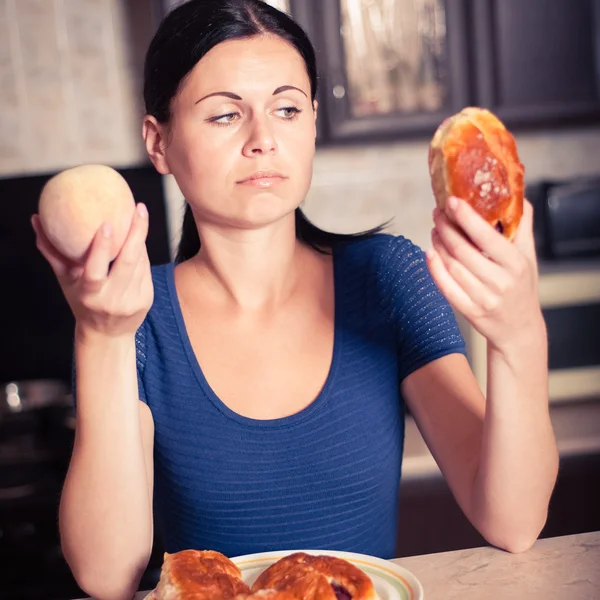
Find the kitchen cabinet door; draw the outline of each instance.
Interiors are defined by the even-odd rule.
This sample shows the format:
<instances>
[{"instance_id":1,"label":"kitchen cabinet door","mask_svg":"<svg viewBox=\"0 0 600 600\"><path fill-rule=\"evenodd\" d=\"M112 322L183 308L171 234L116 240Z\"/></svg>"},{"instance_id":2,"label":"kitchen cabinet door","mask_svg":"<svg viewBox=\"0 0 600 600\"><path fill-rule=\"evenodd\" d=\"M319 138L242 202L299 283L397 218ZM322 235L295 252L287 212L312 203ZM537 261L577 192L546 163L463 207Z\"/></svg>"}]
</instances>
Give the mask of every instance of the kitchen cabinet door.
<instances>
[{"instance_id":1,"label":"kitchen cabinet door","mask_svg":"<svg viewBox=\"0 0 600 600\"><path fill-rule=\"evenodd\" d=\"M309 34L317 49L321 84L320 101L321 138L332 142L369 140L381 138L396 138L417 134L431 135L442 119L468 104L469 92L466 4L464 0L297 0L292 2L292 13Z\"/></svg>"},{"instance_id":2,"label":"kitchen cabinet door","mask_svg":"<svg viewBox=\"0 0 600 600\"><path fill-rule=\"evenodd\" d=\"M510 126L526 125L543 126L571 122L600 122L600 0L471 0L472 16L473 61L476 72L476 102L494 111Z\"/></svg>"},{"instance_id":3,"label":"kitchen cabinet door","mask_svg":"<svg viewBox=\"0 0 600 600\"><path fill-rule=\"evenodd\" d=\"M323 54L322 41L316 33L320 30L319 21L322 16L321 9L318 2L324 0L286 0L288 9L287 11L304 30L308 35L314 47L317 56L318 86L316 98L319 105L317 123L317 144L321 145L327 141L327 121L324 109L325 103L325 91L324 80L326 79L325 72L325 63Z\"/></svg>"}]
</instances>

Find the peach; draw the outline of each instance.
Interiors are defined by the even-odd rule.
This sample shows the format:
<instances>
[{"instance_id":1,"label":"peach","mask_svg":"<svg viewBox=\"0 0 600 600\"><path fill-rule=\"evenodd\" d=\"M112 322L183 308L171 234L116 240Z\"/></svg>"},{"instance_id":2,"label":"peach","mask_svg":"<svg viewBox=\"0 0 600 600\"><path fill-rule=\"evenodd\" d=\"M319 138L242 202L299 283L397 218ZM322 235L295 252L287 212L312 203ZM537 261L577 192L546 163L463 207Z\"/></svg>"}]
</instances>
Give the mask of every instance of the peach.
<instances>
[{"instance_id":1,"label":"peach","mask_svg":"<svg viewBox=\"0 0 600 600\"><path fill-rule=\"evenodd\" d=\"M112 226L112 238L110 260L116 258L128 234L135 209L135 203L132 192L124 178L115 170L108 166L91 164L74 167L61 172L50 179L41 192L38 209L41 225L50 242L63 256L76 262L85 261L91 243L102 224L108 221Z\"/></svg>"}]
</instances>

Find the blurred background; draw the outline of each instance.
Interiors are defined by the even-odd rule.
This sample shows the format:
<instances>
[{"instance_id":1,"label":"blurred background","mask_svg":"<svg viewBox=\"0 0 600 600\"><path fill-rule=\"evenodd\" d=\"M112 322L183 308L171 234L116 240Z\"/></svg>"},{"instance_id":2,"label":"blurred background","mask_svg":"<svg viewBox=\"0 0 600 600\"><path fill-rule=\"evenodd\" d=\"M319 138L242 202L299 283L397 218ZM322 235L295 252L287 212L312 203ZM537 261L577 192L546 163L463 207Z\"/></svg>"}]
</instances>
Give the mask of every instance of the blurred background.
<instances>
[{"instance_id":1,"label":"blurred background","mask_svg":"<svg viewBox=\"0 0 600 600\"><path fill-rule=\"evenodd\" d=\"M561 470L543 537L600 529L600 148L600 0L271 0L271 4L292 14L307 31L317 48L320 72L318 146L312 187L303 208L319 227L340 232L361 231L393 218L390 230L428 248L434 206L427 165L428 143L439 122L465 106L476 105L492 109L514 133L526 174L527 194L535 208L535 233L540 265L540 297L549 332L551 412L561 451ZM58 499L73 440L74 423L70 393L73 321L50 269L36 250L30 223L44 182L57 171L83 163L103 163L117 168L150 211L149 253L153 265L172 259L183 213L183 198L172 178L159 176L148 161L141 139L143 54L161 18L174 2L155 0L0 0L0 600L55 600L82 596L61 556L57 528ZM398 532L398 557L485 544L461 514L410 416L407 425ZM481 387L485 387L485 343L461 321L472 366ZM154 586L162 558L159 539L140 589Z\"/></svg>"}]
</instances>

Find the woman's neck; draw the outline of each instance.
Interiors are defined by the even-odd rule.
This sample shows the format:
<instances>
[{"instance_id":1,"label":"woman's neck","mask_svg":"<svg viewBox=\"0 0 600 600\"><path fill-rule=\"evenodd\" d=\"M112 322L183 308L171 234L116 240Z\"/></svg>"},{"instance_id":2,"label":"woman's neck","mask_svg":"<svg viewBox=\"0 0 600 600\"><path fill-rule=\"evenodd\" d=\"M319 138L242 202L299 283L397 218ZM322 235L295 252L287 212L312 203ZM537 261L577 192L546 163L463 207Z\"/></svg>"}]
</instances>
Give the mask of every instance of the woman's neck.
<instances>
[{"instance_id":1,"label":"woman's neck","mask_svg":"<svg viewBox=\"0 0 600 600\"><path fill-rule=\"evenodd\" d=\"M299 280L299 275L311 251L296 240L293 214L291 219L285 219L271 227L258 230L237 231L233 232L204 226L200 232L202 244L199 254L190 261L196 274L200 275L206 290L214 301L227 304L245 311L260 312L271 312L286 302L293 292Z\"/></svg>"}]
</instances>

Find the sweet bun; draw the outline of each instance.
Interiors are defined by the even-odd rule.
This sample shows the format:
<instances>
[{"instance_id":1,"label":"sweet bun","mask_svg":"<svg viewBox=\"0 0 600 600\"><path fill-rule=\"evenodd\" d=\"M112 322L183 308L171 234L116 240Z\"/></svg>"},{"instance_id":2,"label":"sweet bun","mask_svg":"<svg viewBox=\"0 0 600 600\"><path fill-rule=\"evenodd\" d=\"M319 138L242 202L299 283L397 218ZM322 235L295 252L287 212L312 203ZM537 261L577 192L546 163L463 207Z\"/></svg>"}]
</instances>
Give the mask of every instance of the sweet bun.
<instances>
[{"instance_id":1,"label":"sweet bun","mask_svg":"<svg viewBox=\"0 0 600 600\"><path fill-rule=\"evenodd\" d=\"M429 168L436 204L443 210L449 197L456 196L466 201L491 225L509 239L513 239L523 213L524 168L519 158L514 138L501 121L488 110L470 106L442 122L431 140L429 151Z\"/></svg>"},{"instance_id":2,"label":"sweet bun","mask_svg":"<svg viewBox=\"0 0 600 600\"><path fill-rule=\"evenodd\" d=\"M102 165L83 165L62 171L53 177L45 184L39 199L38 212L43 231L52 245L64 256L76 262L84 261L93 238L103 223L108 222L112 225L112 240L110 254L111 261L117 256L128 234L135 209L135 203L132 192L124 178L115 169Z\"/></svg>"},{"instance_id":3,"label":"sweet bun","mask_svg":"<svg viewBox=\"0 0 600 600\"><path fill-rule=\"evenodd\" d=\"M165 553L159 582L153 593L153 600L235 600L239 595L243 597L250 593L250 589L243 581L241 572L237 566L223 554L213 551L185 550L175 553Z\"/></svg>"},{"instance_id":4,"label":"sweet bun","mask_svg":"<svg viewBox=\"0 0 600 600\"><path fill-rule=\"evenodd\" d=\"M364 572L350 562L340 558L324 555L311 555L301 552L296 552L281 559L270 566L258 577L252 587L253 594L262 589L272 589L288 592L293 595L296 600L376 600L376 595L372 581Z\"/></svg>"},{"instance_id":5,"label":"sweet bun","mask_svg":"<svg viewBox=\"0 0 600 600\"><path fill-rule=\"evenodd\" d=\"M238 596L235 600L298 600L295 596L288 592L284 591L280 591L272 589L268 589L264 590L259 590L249 595L242 595Z\"/></svg>"}]
</instances>

